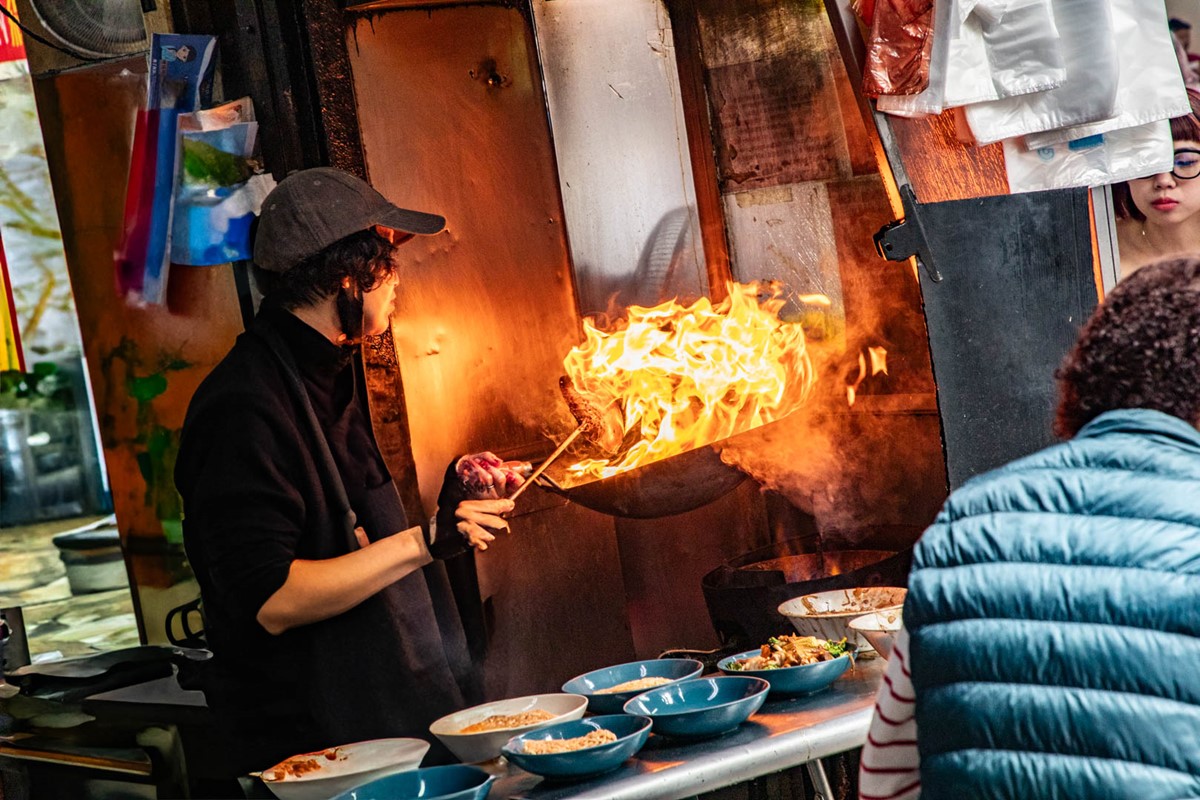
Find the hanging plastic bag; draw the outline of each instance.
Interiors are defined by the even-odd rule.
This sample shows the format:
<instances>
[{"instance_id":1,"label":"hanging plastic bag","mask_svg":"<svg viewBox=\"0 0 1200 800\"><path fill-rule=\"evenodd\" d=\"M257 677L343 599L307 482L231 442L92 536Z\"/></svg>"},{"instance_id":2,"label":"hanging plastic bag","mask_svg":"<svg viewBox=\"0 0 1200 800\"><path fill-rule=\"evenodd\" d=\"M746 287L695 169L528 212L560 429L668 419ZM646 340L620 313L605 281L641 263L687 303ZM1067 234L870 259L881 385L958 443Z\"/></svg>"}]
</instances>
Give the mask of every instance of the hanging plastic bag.
<instances>
[{"instance_id":1,"label":"hanging plastic bag","mask_svg":"<svg viewBox=\"0 0 1200 800\"><path fill-rule=\"evenodd\" d=\"M1112 16L1108 0L1052 0L1054 23L1059 34L1066 75L1066 81L1056 88L967 106L964 112L976 142L983 144L1059 128L1105 120L1115 116L1118 75L1118 66ZM1026 32L1025 19L1017 31Z\"/></svg>"},{"instance_id":2,"label":"hanging plastic bag","mask_svg":"<svg viewBox=\"0 0 1200 800\"><path fill-rule=\"evenodd\" d=\"M165 290L167 239L170 229L171 197L174 172L177 160L176 112L169 109L141 109L136 113L134 135L124 209L122 236L114 257L117 287L120 295L131 302L160 302Z\"/></svg>"},{"instance_id":3,"label":"hanging plastic bag","mask_svg":"<svg viewBox=\"0 0 1200 800\"><path fill-rule=\"evenodd\" d=\"M905 117L918 117L940 114L943 109L948 52L950 44L949 36L941 33L950 29L954 0L934 0L933 43L930 55L928 82L926 88L917 94L905 95L882 94L878 97L877 110L893 115Z\"/></svg>"},{"instance_id":4,"label":"hanging plastic bag","mask_svg":"<svg viewBox=\"0 0 1200 800\"><path fill-rule=\"evenodd\" d=\"M180 174L176 182L175 209L172 220L171 263L206 266L251 259L250 227L264 200L276 183L271 176L263 173L256 152L258 127L249 97L216 108L181 116L182 157Z\"/></svg>"},{"instance_id":5,"label":"hanging plastic bag","mask_svg":"<svg viewBox=\"0 0 1200 800\"><path fill-rule=\"evenodd\" d=\"M933 40L933 0L876 0L864 69L863 92L868 96L916 94L924 90L929 82L929 62Z\"/></svg>"},{"instance_id":6,"label":"hanging plastic bag","mask_svg":"<svg viewBox=\"0 0 1200 800\"><path fill-rule=\"evenodd\" d=\"M1164 5L1158 0L1112 0L1111 4L1116 41L1120 43L1117 53L1120 72L1117 91L1117 116L1101 122L1032 134L1026 138L1026 146L1032 149L1187 114L1191 111L1174 48L1175 38L1169 30Z\"/></svg>"},{"instance_id":7,"label":"hanging plastic bag","mask_svg":"<svg viewBox=\"0 0 1200 800\"><path fill-rule=\"evenodd\" d=\"M1060 41L1048 0L1023 0L1001 8L995 3L982 4L967 0L935 0L934 43L930 60L930 79L928 89L915 96L880 96L877 106L879 110L893 115L913 117L939 113L944 109L1056 88L1066 81L1066 71Z\"/></svg>"},{"instance_id":8,"label":"hanging plastic bag","mask_svg":"<svg viewBox=\"0 0 1200 800\"><path fill-rule=\"evenodd\" d=\"M152 37L147 100L147 107L137 113L124 213L123 235L114 258L117 284L121 295L132 303L165 303L170 254L175 183L181 151L178 130L179 113L195 111L208 100L216 42L215 37L156 34Z\"/></svg>"},{"instance_id":9,"label":"hanging plastic bag","mask_svg":"<svg viewBox=\"0 0 1200 800\"><path fill-rule=\"evenodd\" d=\"M1168 120L1161 120L1141 126L1113 131L1078 140L1029 150L1018 140L1004 140L1004 153L1010 191L1014 193L1088 186L1098 186L1170 171L1174 162L1174 145Z\"/></svg>"}]
</instances>

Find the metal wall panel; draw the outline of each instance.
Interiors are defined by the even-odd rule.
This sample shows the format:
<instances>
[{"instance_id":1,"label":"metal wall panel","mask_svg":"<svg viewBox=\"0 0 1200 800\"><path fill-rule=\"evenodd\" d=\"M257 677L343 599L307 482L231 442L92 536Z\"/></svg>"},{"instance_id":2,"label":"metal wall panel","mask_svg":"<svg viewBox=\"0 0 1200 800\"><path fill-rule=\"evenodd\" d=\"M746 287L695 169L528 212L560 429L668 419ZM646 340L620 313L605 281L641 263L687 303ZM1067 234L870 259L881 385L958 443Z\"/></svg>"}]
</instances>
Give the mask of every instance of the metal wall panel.
<instances>
[{"instance_id":1,"label":"metal wall panel","mask_svg":"<svg viewBox=\"0 0 1200 800\"><path fill-rule=\"evenodd\" d=\"M534 0L533 7L561 182L562 195L581 310L585 314L607 311L613 298L619 307L635 303L647 305L678 295L695 298L707 292L707 280L670 24L661 0Z\"/></svg>"},{"instance_id":2,"label":"metal wall panel","mask_svg":"<svg viewBox=\"0 0 1200 800\"><path fill-rule=\"evenodd\" d=\"M402 274L393 329L412 430L412 444L424 499L430 509L447 463L455 455L487 448L499 451L535 450L548 444L545 433L564 434L574 426L556 388L563 355L577 342L578 326L555 170L530 30L518 10L488 5L420 11L384 11L353 22L348 39L367 170L374 186L399 205L443 213L448 227L441 235L416 238L401 249Z\"/></svg>"}]
</instances>

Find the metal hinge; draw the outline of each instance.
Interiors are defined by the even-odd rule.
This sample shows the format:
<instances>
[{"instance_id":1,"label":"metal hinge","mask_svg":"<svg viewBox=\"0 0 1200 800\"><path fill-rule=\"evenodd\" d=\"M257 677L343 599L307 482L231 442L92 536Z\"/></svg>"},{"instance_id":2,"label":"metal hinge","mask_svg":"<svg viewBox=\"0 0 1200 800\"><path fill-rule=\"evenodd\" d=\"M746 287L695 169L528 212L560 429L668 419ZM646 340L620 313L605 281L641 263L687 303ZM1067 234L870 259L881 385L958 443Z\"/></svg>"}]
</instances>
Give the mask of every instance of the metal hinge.
<instances>
[{"instance_id":1,"label":"metal hinge","mask_svg":"<svg viewBox=\"0 0 1200 800\"><path fill-rule=\"evenodd\" d=\"M913 192L910 185L906 184L900 187L900 193L905 215L903 219L887 224L873 236L877 251L884 258L895 261L903 261L915 256L920 267L924 269L932 281L939 282L943 279L935 264L929 250L920 212Z\"/></svg>"}]
</instances>

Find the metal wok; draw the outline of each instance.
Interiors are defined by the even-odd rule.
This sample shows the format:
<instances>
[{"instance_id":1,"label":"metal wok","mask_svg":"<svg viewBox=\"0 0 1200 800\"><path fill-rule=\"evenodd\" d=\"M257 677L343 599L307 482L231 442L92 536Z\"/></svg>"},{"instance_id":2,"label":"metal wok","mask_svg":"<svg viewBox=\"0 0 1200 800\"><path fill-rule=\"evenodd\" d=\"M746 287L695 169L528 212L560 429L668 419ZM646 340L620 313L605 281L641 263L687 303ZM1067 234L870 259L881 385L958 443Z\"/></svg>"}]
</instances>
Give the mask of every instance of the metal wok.
<instances>
[{"instance_id":1,"label":"metal wok","mask_svg":"<svg viewBox=\"0 0 1200 800\"><path fill-rule=\"evenodd\" d=\"M721 461L720 448L730 443L741 443L764 434L777 422L761 426L696 449L638 467L611 477L569 487L562 486L560 478L565 471L565 466L556 464L546 471L551 479L542 483L543 487L577 504L609 515L642 519L657 518L681 513L699 508L729 493L747 479L747 474Z\"/></svg>"}]
</instances>

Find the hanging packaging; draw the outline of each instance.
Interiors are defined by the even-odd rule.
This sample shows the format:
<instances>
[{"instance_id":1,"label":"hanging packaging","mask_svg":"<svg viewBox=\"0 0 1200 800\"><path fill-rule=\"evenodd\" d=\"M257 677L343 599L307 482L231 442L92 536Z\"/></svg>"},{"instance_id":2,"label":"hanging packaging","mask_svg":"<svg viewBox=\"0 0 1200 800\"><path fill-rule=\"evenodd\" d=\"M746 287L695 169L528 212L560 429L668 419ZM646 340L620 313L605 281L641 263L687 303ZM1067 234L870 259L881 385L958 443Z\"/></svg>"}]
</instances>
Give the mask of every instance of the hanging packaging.
<instances>
[{"instance_id":1,"label":"hanging packaging","mask_svg":"<svg viewBox=\"0 0 1200 800\"><path fill-rule=\"evenodd\" d=\"M153 34L151 46L147 107L137 113L124 213L123 236L114 257L118 292L132 303L165 303L170 254L174 191L180 156L178 125L179 114L196 110L209 99L216 37L167 34Z\"/></svg>"},{"instance_id":2,"label":"hanging packaging","mask_svg":"<svg viewBox=\"0 0 1200 800\"><path fill-rule=\"evenodd\" d=\"M929 87L917 96L880 96L877 108L884 112L901 116L920 116L939 113L944 109L1057 88L1067 79L1059 35L1055 27L1048 0L1018 0L1008 3L976 3L971 0L935 0L934 43L931 54Z\"/></svg>"},{"instance_id":3,"label":"hanging packaging","mask_svg":"<svg viewBox=\"0 0 1200 800\"><path fill-rule=\"evenodd\" d=\"M215 108L181 116L182 164L176 187L171 242L171 263L198 266L217 265L251 258L251 225L265 197L275 185L272 176L261 173L259 162L255 156L258 128L250 98L243 98Z\"/></svg>"},{"instance_id":4,"label":"hanging packaging","mask_svg":"<svg viewBox=\"0 0 1200 800\"><path fill-rule=\"evenodd\" d=\"M1112 0L1111 4L1120 73L1117 92L1117 117L1102 122L1048 131L1028 136L1025 145L1031 149L1087 137L1113 130L1132 127L1189 113L1190 107L1173 45L1175 40L1168 27L1165 9L1160 0Z\"/></svg>"},{"instance_id":5,"label":"hanging packaging","mask_svg":"<svg viewBox=\"0 0 1200 800\"><path fill-rule=\"evenodd\" d=\"M1098 186L1170 171L1174 161L1174 146L1168 120L1161 120L1146 125L1112 131L1083 139L1028 150L1017 140L1004 140L1004 153L1010 191L1014 193L1087 186Z\"/></svg>"},{"instance_id":6,"label":"hanging packaging","mask_svg":"<svg viewBox=\"0 0 1200 800\"><path fill-rule=\"evenodd\" d=\"M925 89L916 94L904 95L883 94L878 97L877 110L897 116L916 117L940 114L943 109L949 37L939 33L949 29L954 0L934 0L933 42L930 54L928 73L928 83Z\"/></svg>"},{"instance_id":7,"label":"hanging packaging","mask_svg":"<svg viewBox=\"0 0 1200 800\"><path fill-rule=\"evenodd\" d=\"M1115 115L1118 74L1118 66L1112 16L1108 0L1052 0L1054 23L1060 38L1066 74L1066 81L1057 88L967 106L965 111L970 128L976 141L982 144L1054 129L1109 119ZM1014 35L1035 35L1036 31L1027 30L1026 19L1022 17L1022 24L1014 28ZM992 36L1004 39L1004 17ZM981 21L986 42L988 21L986 15ZM1020 52L1019 44L1010 43L1013 53ZM994 40L988 52L995 52L997 44Z\"/></svg>"},{"instance_id":8,"label":"hanging packaging","mask_svg":"<svg viewBox=\"0 0 1200 800\"><path fill-rule=\"evenodd\" d=\"M933 0L876 0L864 69L863 92L868 96L916 94L924 90L929 81L929 62L933 39L932 33Z\"/></svg>"}]
</instances>

